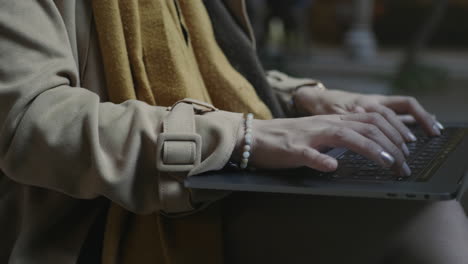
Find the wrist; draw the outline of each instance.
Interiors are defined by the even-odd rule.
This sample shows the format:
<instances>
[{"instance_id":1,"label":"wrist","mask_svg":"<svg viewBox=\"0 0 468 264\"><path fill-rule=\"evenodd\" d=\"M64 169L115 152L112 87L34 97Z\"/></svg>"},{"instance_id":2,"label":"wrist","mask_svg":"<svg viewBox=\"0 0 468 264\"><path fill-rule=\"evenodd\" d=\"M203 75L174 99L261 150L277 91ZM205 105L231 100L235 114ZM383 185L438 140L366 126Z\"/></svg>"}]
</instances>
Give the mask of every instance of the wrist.
<instances>
[{"instance_id":1,"label":"wrist","mask_svg":"<svg viewBox=\"0 0 468 264\"><path fill-rule=\"evenodd\" d=\"M319 89L315 86L304 86L298 88L293 95L293 100L296 111L299 116L306 116L311 115L318 114L316 110L319 106L322 101L321 97L322 97L326 90L324 89Z\"/></svg>"},{"instance_id":2,"label":"wrist","mask_svg":"<svg viewBox=\"0 0 468 264\"><path fill-rule=\"evenodd\" d=\"M231 162L238 164L238 168L242 169L246 169L248 167L250 155L251 155L251 151L253 140L253 122L256 121L252 118L255 116L251 113L248 113L245 117L244 121L240 127L237 132L237 138L236 142L235 147L231 156Z\"/></svg>"},{"instance_id":3,"label":"wrist","mask_svg":"<svg viewBox=\"0 0 468 264\"><path fill-rule=\"evenodd\" d=\"M236 142L234 149L231 155L230 161L237 164L241 161L241 156L243 147L245 130L245 125L244 121L242 121L238 128Z\"/></svg>"}]
</instances>

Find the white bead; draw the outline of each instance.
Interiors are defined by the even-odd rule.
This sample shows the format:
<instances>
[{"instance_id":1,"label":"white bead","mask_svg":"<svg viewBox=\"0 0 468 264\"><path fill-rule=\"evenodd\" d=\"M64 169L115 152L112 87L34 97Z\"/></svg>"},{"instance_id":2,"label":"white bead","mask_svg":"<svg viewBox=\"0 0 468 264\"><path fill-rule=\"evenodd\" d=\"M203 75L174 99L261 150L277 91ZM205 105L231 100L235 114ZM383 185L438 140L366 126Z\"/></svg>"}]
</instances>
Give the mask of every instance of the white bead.
<instances>
[{"instance_id":1,"label":"white bead","mask_svg":"<svg viewBox=\"0 0 468 264\"><path fill-rule=\"evenodd\" d=\"M245 145L251 145L253 140L252 137L245 137L245 138L244 142L245 140Z\"/></svg>"},{"instance_id":2,"label":"white bead","mask_svg":"<svg viewBox=\"0 0 468 264\"><path fill-rule=\"evenodd\" d=\"M239 166L242 169L248 168L247 167L250 155L251 146L253 138L252 135L253 130L252 129L252 124L254 116L251 112L246 115L245 124L245 132L244 139L245 143L244 147L244 151L242 154L243 159L241 161Z\"/></svg>"},{"instance_id":3,"label":"white bead","mask_svg":"<svg viewBox=\"0 0 468 264\"><path fill-rule=\"evenodd\" d=\"M244 169L244 168L248 167L248 163L241 162L240 165L240 167Z\"/></svg>"}]
</instances>

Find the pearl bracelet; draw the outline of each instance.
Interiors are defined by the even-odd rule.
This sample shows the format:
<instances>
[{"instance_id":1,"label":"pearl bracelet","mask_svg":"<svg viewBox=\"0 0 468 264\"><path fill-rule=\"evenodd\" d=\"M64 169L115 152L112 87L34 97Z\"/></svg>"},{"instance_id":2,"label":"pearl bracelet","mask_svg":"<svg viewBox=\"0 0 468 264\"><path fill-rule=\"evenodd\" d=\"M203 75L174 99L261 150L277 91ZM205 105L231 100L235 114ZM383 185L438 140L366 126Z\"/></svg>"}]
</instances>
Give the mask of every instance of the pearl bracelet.
<instances>
[{"instance_id":1,"label":"pearl bracelet","mask_svg":"<svg viewBox=\"0 0 468 264\"><path fill-rule=\"evenodd\" d=\"M252 127L253 117L254 117L252 113L249 113L246 115L245 124L244 146L243 148L242 159L239 167L242 169L246 169L248 165L250 155L252 140Z\"/></svg>"}]
</instances>

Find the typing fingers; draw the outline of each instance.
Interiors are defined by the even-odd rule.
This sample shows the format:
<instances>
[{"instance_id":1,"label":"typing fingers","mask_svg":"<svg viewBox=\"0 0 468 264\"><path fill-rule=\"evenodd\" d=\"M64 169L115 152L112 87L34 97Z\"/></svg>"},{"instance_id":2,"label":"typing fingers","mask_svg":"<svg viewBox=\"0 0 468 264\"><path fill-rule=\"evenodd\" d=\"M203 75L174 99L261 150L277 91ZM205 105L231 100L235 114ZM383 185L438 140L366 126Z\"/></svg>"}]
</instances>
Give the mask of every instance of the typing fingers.
<instances>
[{"instance_id":1,"label":"typing fingers","mask_svg":"<svg viewBox=\"0 0 468 264\"><path fill-rule=\"evenodd\" d=\"M367 128L368 130L367 132L373 135L371 127L374 126L384 133L383 134L387 138L404 153L405 156L409 156L409 151L405 143L405 138L402 137L401 132L396 129L388 120L378 113L365 113L361 114L344 115L340 118L343 120L360 122L371 125L373 126L364 126L360 130Z\"/></svg>"},{"instance_id":2,"label":"typing fingers","mask_svg":"<svg viewBox=\"0 0 468 264\"><path fill-rule=\"evenodd\" d=\"M401 175L408 176L412 173L405 161L403 154L379 129L373 128L366 128L362 125L343 123L342 127L336 127L327 133L327 140L326 144L332 147L344 147L364 156L369 159L374 161L385 167L391 167L397 171ZM367 125L369 127L373 126Z\"/></svg>"},{"instance_id":3,"label":"typing fingers","mask_svg":"<svg viewBox=\"0 0 468 264\"><path fill-rule=\"evenodd\" d=\"M382 103L396 112L399 113L411 114L422 127L423 127L427 134L434 136L439 136L443 127L440 123L436 121L432 115L428 113L416 99L412 97L404 96L389 96L382 99Z\"/></svg>"}]
</instances>

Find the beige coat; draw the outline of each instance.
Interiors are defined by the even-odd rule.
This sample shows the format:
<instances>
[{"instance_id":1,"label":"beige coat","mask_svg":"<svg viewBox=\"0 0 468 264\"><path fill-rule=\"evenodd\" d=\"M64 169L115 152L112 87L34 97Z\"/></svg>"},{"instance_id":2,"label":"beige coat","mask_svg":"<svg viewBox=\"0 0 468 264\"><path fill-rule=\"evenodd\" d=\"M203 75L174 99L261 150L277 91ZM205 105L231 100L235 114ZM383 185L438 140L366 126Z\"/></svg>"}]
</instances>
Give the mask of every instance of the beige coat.
<instances>
[{"instance_id":1,"label":"beige coat","mask_svg":"<svg viewBox=\"0 0 468 264\"><path fill-rule=\"evenodd\" d=\"M165 108L151 106L139 101L131 100L119 105L107 102L104 75L89 0L4 0L0 5L0 232L0 263L75 263L81 246L98 212L103 209L103 196L136 213L149 213L164 209L170 213L172 208L162 206L167 198L158 189L155 148L161 128L161 121L168 112ZM230 157L241 121L241 114L219 111L195 116L196 131L202 138L202 163L188 173L193 174L222 168ZM246 30L251 33L243 1L231 0L228 5ZM177 198L179 194L176 189L170 196Z\"/></svg>"}]
</instances>

